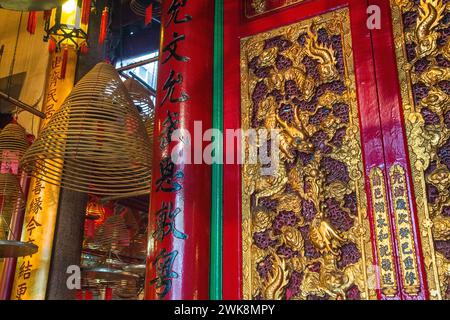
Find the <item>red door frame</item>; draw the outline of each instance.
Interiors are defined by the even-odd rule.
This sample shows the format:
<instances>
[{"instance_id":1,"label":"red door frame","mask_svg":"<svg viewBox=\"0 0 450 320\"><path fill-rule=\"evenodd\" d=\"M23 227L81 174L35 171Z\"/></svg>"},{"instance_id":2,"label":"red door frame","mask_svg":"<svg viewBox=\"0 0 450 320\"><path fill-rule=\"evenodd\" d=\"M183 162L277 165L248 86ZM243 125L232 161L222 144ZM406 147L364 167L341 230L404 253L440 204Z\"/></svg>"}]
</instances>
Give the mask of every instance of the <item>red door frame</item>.
<instances>
[{"instance_id":1,"label":"red door frame","mask_svg":"<svg viewBox=\"0 0 450 320\"><path fill-rule=\"evenodd\" d=\"M366 13L368 2L364 0L317 0L309 1L256 18L248 20L244 17L243 0L227 0L225 4L224 12L225 20L225 33L224 54L225 58L224 91L224 129L236 129L241 127L240 107L240 39L249 36L301 21L307 18L328 12L341 7L349 6L353 42L354 60L360 119L363 157L366 181L367 207L369 219L373 222L372 207L370 196L369 173L372 168L379 167L384 171L386 186L388 182L383 149L383 145L375 70L376 65L373 57L371 33L366 25L367 17ZM241 167L236 164L224 164L224 238L223 259L224 263L223 286L223 299L242 299L242 275L241 206ZM374 263L377 264L377 247L373 246ZM383 298L378 289L378 298ZM392 299L402 299L399 295Z\"/></svg>"}]
</instances>

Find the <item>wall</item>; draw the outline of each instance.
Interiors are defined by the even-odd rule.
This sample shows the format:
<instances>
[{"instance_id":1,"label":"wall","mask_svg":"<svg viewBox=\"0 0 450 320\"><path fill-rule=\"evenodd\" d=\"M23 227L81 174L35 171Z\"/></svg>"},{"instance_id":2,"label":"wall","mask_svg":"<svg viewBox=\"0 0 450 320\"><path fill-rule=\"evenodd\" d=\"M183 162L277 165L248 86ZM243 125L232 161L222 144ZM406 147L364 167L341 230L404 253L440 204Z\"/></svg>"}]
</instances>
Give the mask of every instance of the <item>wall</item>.
<instances>
[{"instance_id":1,"label":"wall","mask_svg":"<svg viewBox=\"0 0 450 320\"><path fill-rule=\"evenodd\" d=\"M26 29L28 18L28 13L23 13L20 31L14 70L13 74L26 72L26 76L20 96L20 100L28 104L33 105L37 104L37 108L41 110L45 84L46 73L48 62L48 43L43 41L44 31L43 13L38 12L38 22L35 35L29 34ZM17 12L0 9L0 47L4 45L4 52L0 62L0 78L7 77L10 72L10 68L14 54L14 50L21 13ZM19 116L19 123L25 127L28 132L36 135L40 120L39 118L26 112L21 112ZM8 110L0 110L0 112L4 112Z\"/></svg>"}]
</instances>

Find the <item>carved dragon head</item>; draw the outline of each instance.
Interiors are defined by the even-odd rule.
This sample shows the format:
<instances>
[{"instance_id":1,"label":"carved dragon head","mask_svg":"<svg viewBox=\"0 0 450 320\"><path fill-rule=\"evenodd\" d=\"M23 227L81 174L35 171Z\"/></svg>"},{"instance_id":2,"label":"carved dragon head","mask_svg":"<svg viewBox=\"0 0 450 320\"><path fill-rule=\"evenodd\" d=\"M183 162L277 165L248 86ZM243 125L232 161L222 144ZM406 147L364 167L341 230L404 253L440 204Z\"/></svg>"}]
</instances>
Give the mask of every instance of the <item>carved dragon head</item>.
<instances>
[{"instance_id":1,"label":"carved dragon head","mask_svg":"<svg viewBox=\"0 0 450 320\"><path fill-rule=\"evenodd\" d=\"M318 71L323 82L330 82L339 78L339 74L336 65L336 61L334 49L324 44L319 44L318 40L318 36L310 30L308 32L307 47L312 56L319 61Z\"/></svg>"},{"instance_id":2,"label":"carved dragon head","mask_svg":"<svg viewBox=\"0 0 450 320\"><path fill-rule=\"evenodd\" d=\"M417 47L417 51L418 59L425 57L432 54L436 51L437 47L437 40L439 33L435 31L439 23L443 16L445 9L442 0L421 0L419 11L419 18L417 22L416 29L416 38L418 43Z\"/></svg>"},{"instance_id":3,"label":"carved dragon head","mask_svg":"<svg viewBox=\"0 0 450 320\"><path fill-rule=\"evenodd\" d=\"M287 135L290 141L291 146L295 149L299 151L307 152L311 152L314 147L308 140L309 136L304 128L302 123L298 116L297 111L294 111L294 125L289 125L286 121L282 120L277 112L276 119L283 129L283 133Z\"/></svg>"}]
</instances>

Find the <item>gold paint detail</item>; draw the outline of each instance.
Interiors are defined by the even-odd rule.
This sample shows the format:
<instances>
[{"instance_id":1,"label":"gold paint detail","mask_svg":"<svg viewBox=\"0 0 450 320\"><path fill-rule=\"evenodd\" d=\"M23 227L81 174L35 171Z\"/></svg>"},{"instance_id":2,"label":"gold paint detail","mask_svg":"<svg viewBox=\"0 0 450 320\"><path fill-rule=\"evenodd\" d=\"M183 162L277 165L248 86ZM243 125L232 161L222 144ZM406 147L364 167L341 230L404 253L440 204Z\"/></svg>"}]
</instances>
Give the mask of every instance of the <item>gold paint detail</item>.
<instances>
[{"instance_id":1,"label":"gold paint detail","mask_svg":"<svg viewBox=\"0 0 450 320\"><path fill-rule=\"evenodd\" d=\"M266 10L266 0L252 0L251 2L251 6L254 10L257 15L263 14Z\"/></svg>"},{"instance_id":2,"label":"gold paint detail","mask_svg":"<svg viewBox=\"0 0 450 320\"><path fill-rule=\"evenodd\" d=\"M241 40L241 95L242 129L278 131L279 149L279 163L269 176L261 174L262 164L244 164L242 175L242 211L243 289L244 299L280 299L303 300L312 298L327 299L376 299L375 284L371 283L373 262L369 220L367 216L367 201L364 186L363 168L349 14L349 10L345 8ZM255 152L248 141L243 139L245 158ZM325 31L334 42L325 43L317 36ZM316 73L312 74L309 62L315 62ZM322 143L316 142L319 136L328 136ZM267 141L259 144L260 152L263 146ZM286 117L285 106L290 105ZM295 103L304 106L293 107ZM257 95L261 90L266 93Z\"/></svg>"},{"instance_id":3,"label":"gold paint detail","mask_svg":"<svg viewBox=\"0 0 450 320\"><path fill-rule=\"evenodd\" d=\"M370 179L372 198L372 209L374 213L375 236L377 248L378 267L380 271L380 288L384 295L388 297L395 297L398 292L397 277L396 273L391 230L391 224L389 216L385 182L383 173L380 168L373 168L370 173Z\"/></svg>"},{"instance_id":4,"label":"gold paint detail","mask_svg":"<svg viewBox=\"0 0 450 320\"><path fill-rule=\"evenodd\" d=\"M45 182L38 178L33 177L31 180L23 228L21 241L35 244L40 248L36 254L18 259L17 263L14 283L11 295L11 300L45 300L48 276L52 254L53 238L57 216L60 188ZM60 78L63 55L62 51L54 54L50 57L45 105L43 110L47 117L41 123L41 129L46 126L52 114L58 110L73 88L77 62L77 51L70 47L65 79Z\"/></svg>"},{"instance_id":5,"label":"gold paint detail","mask_svg":"<svg viewBox=\"0 0 450 320\"><path fill-rule=\"evenodd\" d=\"M446 213L450 208L449 182L450 176L448 153L450 138L450 126L449 122L450 100L448 89L450 78L450 40L445 34L450 26L448 19L443 19L450 14L450 3L444 4L443 0L422 0L417 3L410 0L391 0L394 37L403 109L416 203L426 275L431 299L449 299L450 287L450 262L443 253L449 244L450 217Z\"/></svg>"},{"instance_id":6,"label":"gold paint detail","mask_svg":"<svg viewBox=\"0 0 450 320\"><path fill-rule=\"evenodd\" d=\"M406 293L410 295L415 296L420 292L420 285L416 251L412 226L411 212L409 202L408 191L406 183L406 178L404 169L400 165L396 165L391 168L390 173L391 189L396 225L396 233L400 263L402 274L403 287Z\"/></svg>"},{"instance_id":7,"label":"gold paint detail","mask_svg":"<svg viewBox=\"0 0 450 320\"><path fill-rule=\"evenodd\" d=\"M285 8L295 4L296 4L306 1L304 0L284 0L284 4L279 4L271 9L268 3L271 0L251 0L249 1L245 0L245 14L247 18L251 18L259 16L263 14L271 12ZM250 13L250 9L251 7L251 9L255 10L253 14ZM248 8L249 3L250 2L250 8L249 7Z\"/></svg>"}]
</instances>

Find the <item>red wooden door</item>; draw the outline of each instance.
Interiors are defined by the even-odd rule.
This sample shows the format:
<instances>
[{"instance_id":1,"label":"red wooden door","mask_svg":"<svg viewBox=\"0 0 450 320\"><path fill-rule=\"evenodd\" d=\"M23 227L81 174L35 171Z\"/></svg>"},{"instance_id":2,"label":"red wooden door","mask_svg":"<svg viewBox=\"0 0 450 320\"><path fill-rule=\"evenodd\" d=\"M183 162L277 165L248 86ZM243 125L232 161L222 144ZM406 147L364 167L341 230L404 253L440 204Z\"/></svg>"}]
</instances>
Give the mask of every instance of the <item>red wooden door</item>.
<instances>
[{"instance_id":1,"label":"red wooden door","mask_svg":"<svg viewBox=\"0 0 450 320\"><path fill-rule=\"evenodd\" d=\"M261 174L262 164L226 164L224 170L225 187L224 194L224 299L424 299L429 297L428 280L433 277L433 266L424 263L419 221L425 221L418 212L408 150L414 139L406 139L408 129L404 122L397 64L401 51L395 52L389 0L243 1L236 0L225 3L225 129L280 129L280 164L269 177ZM378 5L382 11L382 29L370 31L367 26L367 9L370 4ZM241 147L244 153L251 147L245 140ZM432 281L435 292L437 283L447 280Z\"/></svg>"}]
</instances>

